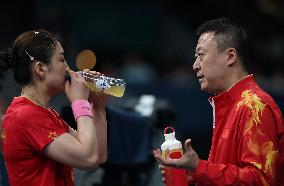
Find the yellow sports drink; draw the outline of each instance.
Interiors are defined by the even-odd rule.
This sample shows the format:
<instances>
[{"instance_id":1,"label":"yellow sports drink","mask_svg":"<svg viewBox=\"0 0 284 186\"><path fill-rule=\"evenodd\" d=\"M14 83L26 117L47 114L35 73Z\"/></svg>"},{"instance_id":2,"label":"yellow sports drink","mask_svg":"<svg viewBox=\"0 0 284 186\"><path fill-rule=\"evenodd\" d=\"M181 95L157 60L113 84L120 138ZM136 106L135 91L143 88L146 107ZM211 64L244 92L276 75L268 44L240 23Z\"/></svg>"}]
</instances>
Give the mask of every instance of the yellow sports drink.
<instances>
[{"instance_id":1,"label":"yellow sports drink","mask_svg":"<svg viewBox=\"0 0 284 186\"><path fill-rule=\"evenodd\" d=\"M91 91L95 91L100 92L111 95L117 97L121 97L124 95L126 83L123 79L118 79L110 77L102 76L94 76L93 74L86 72L81 71L77 72L85 79L87 85Z\"/></svg>"},{"instance_id":2,"label":"yellow sports drink","mask_svg":"<svg viewBox=\"0 0 284 186\"><path fill-rule=\"evenodd\" d=\"M164 129L165 142L161 145L162 155L164 158L169 157L172 159L178 159L182 157L183 153L182 146L181 142L176 139L175 137L175 133L174 128L170 127L168 127ZM165 178L166 186L186 186L189 184L188 183L186 175L186 171L183 169L178 169L169 167L165 167ZM172 133L167 133L168 129L172 129Z\"/></svg>"}]
</instances>

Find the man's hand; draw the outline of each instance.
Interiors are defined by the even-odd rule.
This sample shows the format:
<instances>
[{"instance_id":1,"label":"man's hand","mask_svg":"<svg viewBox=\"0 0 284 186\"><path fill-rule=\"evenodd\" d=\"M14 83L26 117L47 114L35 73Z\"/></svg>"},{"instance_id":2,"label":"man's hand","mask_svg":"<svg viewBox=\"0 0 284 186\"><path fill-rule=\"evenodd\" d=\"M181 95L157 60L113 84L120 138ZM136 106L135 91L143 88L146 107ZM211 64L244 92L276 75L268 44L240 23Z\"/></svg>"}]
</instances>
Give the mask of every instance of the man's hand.
<instances>
[{"instance_id":1,"label":"man's hand","mask_svg":"<svg viewBox=\"0 0 284 186\"><path fill-rule=\"evenodd\" d=\"M167 156L164 159L161 154L161 150L159 149L153 151L154 156L161 166L160 167L162 175L164 174L164 166L177 168L181 168L189 170L195 170L199 162L199 158L197 153L194 150L191 145L191 139L187 139L185 143L185 147L186 151L183 156L179 159L172 159Z\"/></svg>"}]
</instances>

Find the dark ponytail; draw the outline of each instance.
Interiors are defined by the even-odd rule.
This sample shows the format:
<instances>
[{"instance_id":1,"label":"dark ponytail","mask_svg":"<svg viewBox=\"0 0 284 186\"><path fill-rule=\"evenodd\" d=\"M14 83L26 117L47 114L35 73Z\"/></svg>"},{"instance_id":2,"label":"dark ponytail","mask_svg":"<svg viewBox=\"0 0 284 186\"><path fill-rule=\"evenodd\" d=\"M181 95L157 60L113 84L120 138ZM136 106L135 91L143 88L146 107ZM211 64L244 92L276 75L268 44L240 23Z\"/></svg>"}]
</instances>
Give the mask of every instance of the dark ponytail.
<instances>
[{"instance_id":1,"label":"dark ponytail","mask_svg":"<svg viewBox=\"0 0 284 186\"><path fill-rule=\"evenodd\" d=\"M12 68L14 68L14 64L15 65L12 60L11 57L12 57L11 52L12 54L12 50L13 49L9 48L5 50L0 52L0 65L1 71L6 70Z\"/></svg>"},{"instance_id":2,"label":"dark ponytail","mask_svg":"<svg viewBox=\"0 0 284 186\"><path fill-rule=\"evenodd\" d=\"M3 51L0 51L0 79L4 78L4 75L5 71L11 68L13 68L14 65L11 62L11 49L9 48ZM2 87L0 84L0 89L1 91Z\"/></svg>"},{"instance_id":3,"label":"dark ponytail","mask_svg":"<svg viewBox=\"0 0 284 186\"><path fill-rule=\"evenodd\" d=\"M48 65L52 56L57 45L58 40L55 35L47 31L43 30L37 30L35 31L30 31L23 33L17 37L12 46L12 47L0 53L0 65L1 69L6 70L10 68L14 69L14 75L16 82L23 86L29 84L31 80L32 76L31 71L31 65L34 60L39 61Z\"/></svg>"}]
</instances>

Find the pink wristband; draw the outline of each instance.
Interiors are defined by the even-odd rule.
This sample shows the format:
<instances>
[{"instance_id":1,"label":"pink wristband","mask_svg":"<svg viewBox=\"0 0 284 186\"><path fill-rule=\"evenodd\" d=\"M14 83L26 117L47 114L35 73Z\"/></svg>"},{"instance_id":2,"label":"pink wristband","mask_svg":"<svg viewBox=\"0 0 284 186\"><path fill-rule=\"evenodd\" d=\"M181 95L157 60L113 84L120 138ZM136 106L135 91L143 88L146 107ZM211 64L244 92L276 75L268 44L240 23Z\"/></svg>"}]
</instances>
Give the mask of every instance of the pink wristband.
<instances>
[{"instance_id":1,"label":"pink wristband","mask_svg":"<svg viewBox=\"0 0 284 186\"><path fill-rule=\"evenodd\" d=\"M87 116L92 117L92 111L91 106L89 102L85 100L75 100L77 101L73 101L71 105L73 112L75 120L77 121L78 118L82 116Z\"/></svg>"}]
</instances>

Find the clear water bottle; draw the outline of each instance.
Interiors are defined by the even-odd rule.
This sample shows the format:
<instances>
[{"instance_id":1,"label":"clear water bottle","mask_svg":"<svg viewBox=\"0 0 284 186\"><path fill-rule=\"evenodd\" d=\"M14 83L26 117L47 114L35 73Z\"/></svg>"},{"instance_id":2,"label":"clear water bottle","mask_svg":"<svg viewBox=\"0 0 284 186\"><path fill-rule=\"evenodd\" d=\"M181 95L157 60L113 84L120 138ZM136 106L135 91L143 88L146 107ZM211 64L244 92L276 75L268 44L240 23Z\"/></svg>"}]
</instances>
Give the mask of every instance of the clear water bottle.
<instances>
[{"instance_id":1,"label":"clear water bottle","mask_svg":"<svg viewBox=\"0 0 284 186\"><path fill-rule=\"evenodd\" d=\"M105 76L94 76L93 74L86 72L80 71L76 72L78 73L85 79L87 87L92 91L95 91L111 95L117 97L121 97L124 95L126 83L123 79L119 79Z\"/></svg>"},{"instance_id":2,"label":"clear water bottle","mask_svg":"<svg viewBox=\"0 0 284 186\"><path fill-rule=\"evenodd\" d=\"M173 127L166 127L164 131L165 141L161 146L162 154L164 158L168 156L172 159L178 159L182 157L183 153L182 145L180 141L178 141L175 137L175 131ZM187 176L186 175L186 171L183 169L178 169L169 167L165 167L165 178L166 186L188 186ZM167 134L168 129L172 129L172 132Z\"/></svg>"}]
</instances>

